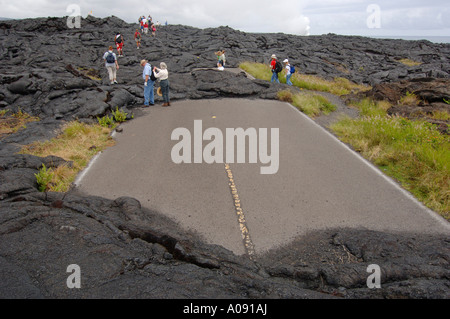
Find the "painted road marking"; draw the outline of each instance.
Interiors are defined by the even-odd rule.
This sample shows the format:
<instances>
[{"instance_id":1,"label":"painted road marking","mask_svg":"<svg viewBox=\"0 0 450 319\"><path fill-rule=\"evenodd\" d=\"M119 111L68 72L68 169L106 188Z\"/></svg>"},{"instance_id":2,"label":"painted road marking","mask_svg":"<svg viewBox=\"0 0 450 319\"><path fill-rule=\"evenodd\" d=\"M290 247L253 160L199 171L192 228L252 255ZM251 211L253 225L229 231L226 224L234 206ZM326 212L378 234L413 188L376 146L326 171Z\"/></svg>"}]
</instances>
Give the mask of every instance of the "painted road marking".
<instances>
[{"instance_id":1,"label":"painted road marking","mask_svg":"<svg viewBox=\"0 0 450 319\"><path fill-rule=\"evenodd\" d=\"M249 258L253 260L255 253L255 248L250 236L249 230L246 221L244 212L242 208L242 204L240 199L231 168L230 168L229 164L225 164L225 169L229 182L230 189L234 203L235 211L238 218L238 222L240 229L242 237L245 250Z\"/></svg>"}]
</instances>

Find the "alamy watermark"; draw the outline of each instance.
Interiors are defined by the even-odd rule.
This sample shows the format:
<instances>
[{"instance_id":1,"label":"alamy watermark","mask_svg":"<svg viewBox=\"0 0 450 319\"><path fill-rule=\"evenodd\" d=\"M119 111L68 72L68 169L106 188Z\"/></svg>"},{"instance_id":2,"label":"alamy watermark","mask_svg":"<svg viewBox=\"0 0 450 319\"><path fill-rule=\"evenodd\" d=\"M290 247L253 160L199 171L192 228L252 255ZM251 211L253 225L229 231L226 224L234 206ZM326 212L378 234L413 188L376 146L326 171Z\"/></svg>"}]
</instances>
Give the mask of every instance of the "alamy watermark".
<instances>
[{"instance_id":1,"label":"alamy watermark","mask_svg":"<svg viewBox=\"0 0 450 319\"><path fill-rule=\"evenodd\" d=\"M381 8L379 5L375 4L371 4L367 7L366 12L370 14L369 15L366 21L367 27L370 29L380 29L381 27Z\"/></svg>"},{"instance_id":2,"label":"alamy watermark","mask_svg":"<svg viewBox=\"0 0 450 319\"><path fill-rule=\"evenodd\" d=\"M81 9L79 5L75 4L71 4L67 6L66 11L66 12L70 14L67 19L67 27L70 29L77 28L81 28Z\"/></svg>"},{"instance_id":3,"label":"alamy watermark","mask_svg":"<svg viewBox=\"0 0 450 319\"><path fill-rule=\"evenodd\" d=\"M380 289L381 287L381 270L380 266L375 264L372 264L368 266L366 271L372 274L368 276L367 281L367 287L370 289Z\"/></svg>"},{"instance_id":4,"label":"alamy watermark","mask_svg":"<svg viewBox=\"0 0 450 319\"><path fill-rule=\"evenodd\" d=\"M186 128L176 128L171 135L171 140L180 141L173 146L171 153L172 160L175 164L188 163L225 163L229 164L238 163L246 163L246 154L248 154L248 163L254 164L259 162L264 165L260 169L260 174L277 174L279 167L279 128L270 128L270 155L268 148L268 128L249 128L245 130L242 128L226 128L225 134L218 128L210 127L203 132L203 125L202 120L195 120L193 134ZM204 148L203 141L210 141Z\"/></svg>"},{"instance_id":5,"label":"alamy watermark","mask_svg":"<svg viewBox=\"0 0 450 319\"><path fill-rule=\"evenodd\" d=\"M81 269L79 265L75 264L72 264L67 267L66 273L67 272L72 274L67 277L66 284L69 289L77 288L81 288Z\"/></svg>"}]
</instances>

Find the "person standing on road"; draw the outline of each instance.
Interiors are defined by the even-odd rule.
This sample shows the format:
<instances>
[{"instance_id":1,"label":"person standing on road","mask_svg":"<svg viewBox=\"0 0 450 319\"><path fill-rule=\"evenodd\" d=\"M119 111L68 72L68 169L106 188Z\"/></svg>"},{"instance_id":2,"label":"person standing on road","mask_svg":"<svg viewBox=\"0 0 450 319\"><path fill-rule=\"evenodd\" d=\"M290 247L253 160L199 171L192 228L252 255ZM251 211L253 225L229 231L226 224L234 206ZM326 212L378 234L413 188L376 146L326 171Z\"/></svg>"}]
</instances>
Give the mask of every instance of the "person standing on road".
<instances>
[{"instance_id":1,"label":"person standing on road","mask_svg":"<svg viewBox=\"0 0 450 319\"><path fill-rule=\"evenodd\" d=\"M141 61L140 65L145 69L143 69L144 89L144 106L154 105L154 80L151 79L152 72L152 68L150 62L149 64L147 60L141 60Z\"/></svg>"},{"instance_id":2,"label":"person standing on road","mask_svg":"<svg viewBox=\"0 0 450 319\"><path fill-rule=\"evenodd\" d=\"M271 57L271 62L270 64L272 72L272 76L271 80L272 84L274 82L280 83L279 79L278 78L278 72L279 74L282 70L282 66L281 64L277 59L277 58L275 54L274 53Z\"/></svg>"},{"instance_id":3,"label":"person standing on road","mask_svg":"<svg viewBox=\"0 0 450 319\"><path fill-rule=\"evenodd\" d=\"M109 45L109 49L103 56L104 61L105 59L105 66L108 72L110 81L110 85L118 83L116 79L116 72L119 68L119 67L116 54L113 51L113 47Z\"/></svg>"},{"instance_id":4,"label":"person standing on road","mask_svg":"<svg viewBox=\"0 0 450 319\"><path fill-rule=\"evenodd\" d=\"M286 84L287 84L291 86L294 84L290 81L290 79L292 75L291 70L291 66L288 59L286 59L282 62L285 64L286 78Z\"/></svg>"},{"instance_id":5,"label":"person standing on road","mask_svg":"<svg viewBox=\"0 0 450 319\"><path fill-rule=\"evenodd\" d=\"M159 79L160 83L161 91L163 97L164 103L161 105L165 107L170 106L169 89L169 87L168 72L166 63L162 62L160 64L160 68L154 67L155 77Z\"/></svg>"}]
</instances>

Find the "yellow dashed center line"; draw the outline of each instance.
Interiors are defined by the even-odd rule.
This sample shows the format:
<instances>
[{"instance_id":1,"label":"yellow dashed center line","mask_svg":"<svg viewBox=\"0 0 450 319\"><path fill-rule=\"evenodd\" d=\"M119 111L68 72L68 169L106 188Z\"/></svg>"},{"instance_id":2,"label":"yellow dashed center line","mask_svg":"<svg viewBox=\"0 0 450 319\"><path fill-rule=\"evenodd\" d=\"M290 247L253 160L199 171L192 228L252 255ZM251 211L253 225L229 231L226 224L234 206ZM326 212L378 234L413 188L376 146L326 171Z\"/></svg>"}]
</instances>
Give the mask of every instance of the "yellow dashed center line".
<instances>
[{"instance_id":1,"label":"yellow dashed center line","mask_svg":"<svg viewBox=\"0 0 450 319\"><path fill-rule=\"evenodd\" d=\"M253 259L255 252L254 245L252 241L250 236L248 226L247 228L244 212L242 208L241 203L236 185L234 179L232 171L229 164L225 164L225 168L229 181L229 185L234 203L235 211L237 215L240 229L244 245L246 252L250 259Z\"/></svg>"}]
</instances>

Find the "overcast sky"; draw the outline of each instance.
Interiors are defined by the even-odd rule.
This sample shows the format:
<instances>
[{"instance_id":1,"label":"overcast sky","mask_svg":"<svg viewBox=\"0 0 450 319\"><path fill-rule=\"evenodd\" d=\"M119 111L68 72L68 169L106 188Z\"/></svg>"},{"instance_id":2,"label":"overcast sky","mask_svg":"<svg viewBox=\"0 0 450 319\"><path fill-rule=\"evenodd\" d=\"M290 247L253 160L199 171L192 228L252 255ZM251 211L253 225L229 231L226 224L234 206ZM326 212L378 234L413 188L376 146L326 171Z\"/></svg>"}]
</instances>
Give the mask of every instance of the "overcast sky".
<instances>
[{"instance_id":1,"label":"overcast sky","mask_svg":"<svg viewBox=\"0 0 450 319\"><path fill-rule=\"evenodd\" d=\"M151 15L155 21L187 25L201 28L223 26L227 25L235 29L247 32L281 32L300 35L333 33L346 35L385 36L450 36L450 0L378 0L276 0L272 1L258 0L227 0L223 1L205 0L80 0L0 0L0 17L15 18L27 18L55 16L60 17L75 14L73 10L66 11L70 5L77 5L83 18L90 13L97 17L105 17L114 15L128 22L136 22L140 15Z\"/></svg>"}]
</instances>

